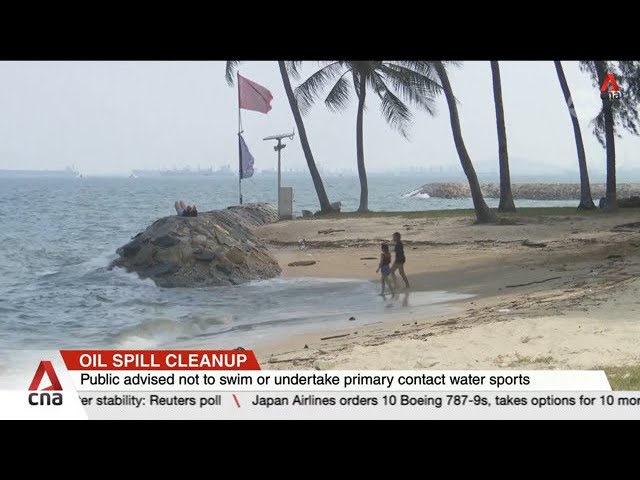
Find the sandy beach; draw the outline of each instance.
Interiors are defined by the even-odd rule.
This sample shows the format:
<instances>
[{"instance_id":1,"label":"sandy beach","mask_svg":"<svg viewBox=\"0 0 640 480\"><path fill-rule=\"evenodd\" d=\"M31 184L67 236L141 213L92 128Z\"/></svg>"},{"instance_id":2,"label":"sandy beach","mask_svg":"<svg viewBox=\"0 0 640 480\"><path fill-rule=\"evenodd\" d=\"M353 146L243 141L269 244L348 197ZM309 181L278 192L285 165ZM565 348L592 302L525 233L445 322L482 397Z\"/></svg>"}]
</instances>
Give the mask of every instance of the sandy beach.
<instances>
[{"instance_id":1,"label":"sandy beach","mask_svg":"<svg viewBox=\"0 0 640 480\"><path fill-rule=\"evenodd\" d=\"M514 214L500 225L475 225L473 216L456 213L450 216L412 214L361 218L301 219L257 227L255 233L270 246L286 276L360 278L379 282L376 270L381 241L390 241L394 230L402 233L407 259L406 269L411 285L411 292L401 291L385 321L367 326L350 320L346 311L344 329L292 336L285 341L261 346L257 351L261 364L268 369L370 369L565 368L586 369L640 364L640 321L640 210L624 209L612 216L599 212L535 216ZM411 311L411 294L415 292L439 290L475 295L470 299L453 302L444 314L425 316ZM308 266L287 266L293 262L308 260L317 262Z\"/></svg>"}]
</instances>

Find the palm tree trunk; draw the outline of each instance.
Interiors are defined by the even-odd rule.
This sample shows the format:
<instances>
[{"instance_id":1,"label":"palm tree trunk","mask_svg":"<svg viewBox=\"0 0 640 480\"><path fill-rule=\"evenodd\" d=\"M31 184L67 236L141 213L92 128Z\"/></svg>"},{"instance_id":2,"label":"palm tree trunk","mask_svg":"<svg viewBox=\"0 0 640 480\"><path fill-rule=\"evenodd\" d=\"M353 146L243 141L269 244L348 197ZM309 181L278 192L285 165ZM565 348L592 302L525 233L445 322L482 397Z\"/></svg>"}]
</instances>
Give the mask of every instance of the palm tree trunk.
<instances>
[{"instance_id":1,"label":"palm tree trunk","mask_svg":"<svg viewBox=\"0 0 640 480\"><path fill-rule=\"evenodd\" d=\"M606 192L605 207L608 212L616 211L618 207L617 202L616 179L616 164L615 143L614 124L611 101L607 99L602 101L609 103L605 107L604 115L605 125L606 149L607 174L606 181Z\"/></svg>"},{"instance_id":2,"label":"palm tree trunk","mask_svg":"<svg viewBox=\"0 0 640 480\"><path fill-rule=\"evenodd\" d=\"M573 127L579 166L581 190L580 197L580 201L578 209L595 209L590 188L590 183L584 146L579 122L571 96L570 90L560 61L554 61L555 66L560 85L569 111Z\"/></svg>"},{"instance_id":3,"label":"palm tree trunk","mask_svg":"<svg viewBox=\"0 0 640 480\"><path fill-rule=\"evenodd\" d=\"M301 144L319 201L321 212L326 213L334 211L329 200L320 174L318 170L310 147L301 113L298 106L291 84L287 69L284 61L278 61L281 75L292 113L293 114Z\"/></svg>"},{"instance_id":4,"label":"palm tree trunk","mask_svg":"<svg viewBox=\"0 0 640 480\"><path fill-rule=\"evenodd\" d=\"M516 208L513 199L511 186L505 120L504 114L499 65L498 61L490 61L491 67L493 84L494 104L495 104L499 154L500 184L500 197L498 210L504 212L515 212Z\"/></svg>"},{"instance_id":5,"label":"palm tree trunk","mask_svg":"<svg viewBox=\"0 0 640 480\"><path fill-rule=\"evenodd\" d=\"M606 149L606 161L607 169L606 188L605 209L610 212L617 210L616 185L616 171L615 148L615 142L614 125L612 107L612 101L607 98L602 99L604 118ZM595 64L600 86L607 76L606 65L604 61L596 61Z\"/></svg>"},{"instance_id":6,"label":"palm tree trunk","mask_svg":"<svg viewBox=\"0 0 640 480\"><path fill-rule=\"evenodd\" d=\"M357 163L361 189L360 196L360 202L358 212L368 212L368 186L367 177L364 160L363 129L363 119L366 94L365 76L360 75L359 82L359 87L357 91L358 97L358 104L356 130L357 150Z\"/></svg>"},{"instance_id":7,"label":"palm tree trunk","mask_svg":"<svg viewBox=\"0 0 640 480\"><path fill-rule=\"evenodd\" d=\"M483 197L477 177L476 173L463 141L455 97L444 66L442 62L438 61L433 63L440 79L445 93L450 115L450 119L455 146L464 172L468 180L472 196L475 211L478 223L487 223L496 221L495 215L488 207Z\"/></svg>"}]
</instances>

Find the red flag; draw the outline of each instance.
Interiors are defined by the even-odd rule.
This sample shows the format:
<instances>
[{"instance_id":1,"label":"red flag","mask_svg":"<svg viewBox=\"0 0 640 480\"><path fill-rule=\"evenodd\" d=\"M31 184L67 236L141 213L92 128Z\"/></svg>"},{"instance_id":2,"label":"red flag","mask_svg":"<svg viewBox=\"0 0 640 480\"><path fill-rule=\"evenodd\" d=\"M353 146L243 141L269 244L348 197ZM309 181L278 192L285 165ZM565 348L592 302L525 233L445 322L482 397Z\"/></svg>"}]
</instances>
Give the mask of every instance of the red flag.
<instances>
[{"instance_id":1,"label":"red flag","mask_svg":"<svg viewBox=\"0 0 640 480\"><path fill-rule=\"evenodd\" d=\"M238 74L238 78L239 100L240 108L256 111L267 114L272 108L270 104L273 97L270 91L266 88L250 80L245 78Z\"/></svg>"}]
</instances>

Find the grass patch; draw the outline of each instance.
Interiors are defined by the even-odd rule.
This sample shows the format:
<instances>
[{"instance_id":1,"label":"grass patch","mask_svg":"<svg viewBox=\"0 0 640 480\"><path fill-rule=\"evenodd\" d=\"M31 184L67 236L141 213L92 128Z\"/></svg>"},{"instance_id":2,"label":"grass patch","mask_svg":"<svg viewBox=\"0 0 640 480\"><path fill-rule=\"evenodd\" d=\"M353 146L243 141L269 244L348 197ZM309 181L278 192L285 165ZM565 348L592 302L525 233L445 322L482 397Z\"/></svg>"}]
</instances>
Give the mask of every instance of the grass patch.
<instances>
[{"instance_id":1,"label":"grass patch","mask_svg":"<svg viewBox=\"0 0 640 480\"><path fill-rule=\"evenodd\" d=\"M411 219L430 218L466 217L475 218L475 214L473 209L447 209L443 210L409 211L394 211L368 212L364 213L358 212L346 212L323 214L319 213L310 218L319 219L337 219L360 218L399 217ZM520 208L514 213L498 213L498 217L513 219L524 217L551 216L586 216L601 215L605 213L599 209L591 210L580 210L576 207L529 207L527 208Z\"/></svg>"},{"instance_id":2,"label":"grass patch","mask_svg":"<svg viewBox=\"0 0 640 480\"><path fill-rule=\"evenodd\" d=\"M634 366L608 367L596 368L596 370L604 370L611 386L612 390L625 391L640 391L640 365L632 365Z\"/></svg>"}]
</instances>

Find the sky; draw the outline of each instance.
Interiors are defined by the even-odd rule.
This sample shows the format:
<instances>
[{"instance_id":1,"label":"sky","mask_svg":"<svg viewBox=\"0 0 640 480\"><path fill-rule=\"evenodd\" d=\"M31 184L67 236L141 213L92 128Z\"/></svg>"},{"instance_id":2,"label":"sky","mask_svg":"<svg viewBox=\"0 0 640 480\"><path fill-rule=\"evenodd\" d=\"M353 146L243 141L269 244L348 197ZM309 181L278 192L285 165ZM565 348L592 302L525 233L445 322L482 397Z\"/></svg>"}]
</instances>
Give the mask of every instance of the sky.
<instances>
[{"instance_id":1,"label":"sky","mask_svg":"<svg viewBox=\"0 0 640 480\"><path fill-rule=\"evenodd\" d=\"M224 78L225 64L219 61L197 62L117 61L105 62L0 62L0 169L62 169L73 164L84 175L105 174L128 175L132 169L217 167L228 164L237 169L238 90L228 86ZM578 171L573 129L552 62L502 61L500 65L511 171L514 175L532 173L566 174ZM459 168L444 96L438 97L436 117L416 109L408 141L384 122L375 98L370 95L364 122L365 162L370 172L413 167ZM451 82L458 101L463 134L469 154L479 172L497 170L497 139L490 64L486 61L469 61L450 71ZM271 141L262 141L264 137L293 130L294 123L276 61L254 61L241 64L240 74L267 87L273 94L272 110L267 114L242 110L244 136L259 169L275 168L278 160ZM353 97L348 109L340 114L329 112L320 100L304 118L315 160L322 171L344 169L356 171L356 103ZM589 121L599 109L599 90L574 62L562 62L581 123L589 167L595 176L605 171L605 152L592 135ZM640 138L625 133L616 143L618 168L640 167ZM283 168L304 169L307 165L297 137L283 151ZM318 67L316 62L306 62L302 78Z\"/></svg>"}]
</instances>

